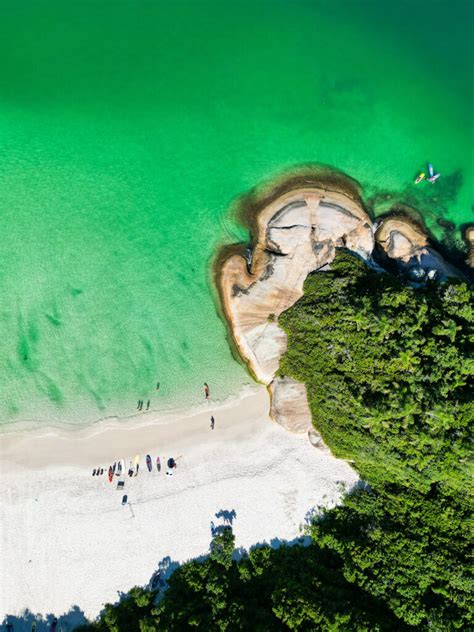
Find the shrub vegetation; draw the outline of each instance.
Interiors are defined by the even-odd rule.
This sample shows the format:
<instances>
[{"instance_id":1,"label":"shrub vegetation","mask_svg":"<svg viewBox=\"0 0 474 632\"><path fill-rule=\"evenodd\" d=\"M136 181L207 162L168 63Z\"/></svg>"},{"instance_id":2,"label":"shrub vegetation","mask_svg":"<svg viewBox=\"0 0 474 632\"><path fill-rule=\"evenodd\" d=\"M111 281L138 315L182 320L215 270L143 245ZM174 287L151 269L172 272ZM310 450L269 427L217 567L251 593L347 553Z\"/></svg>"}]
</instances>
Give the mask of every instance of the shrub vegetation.
<instances>
[{"instance_id":1,"label":"shrub vegetation","mask_svg":"<svg viewBox=\"0 0 474 632\"><path fill-rule=\"evenodd\" d=\"M107 605L101 617L86 628L99 632L150 632L156 630L326 630L330 631L425 630L444 632L472 628L473 587L468 564L472 502L469 462L472 419L473 331L473 289L460 280L414 288L390 275L374 271L357 258L341 250L330 271L307 277L304 297L279 319L288 336L288 352L281 361L280 372L306 383L314 423L335 455L352 461L364 483L346 495L341 506L321 512L310 525L311 546L256 547L237 561L233 559L234 541L231 527L222 528L211 543L210 556L203 562L191 561L174 572L163 596L136 587L117 606Z\"/></svg>"}]
</instances>

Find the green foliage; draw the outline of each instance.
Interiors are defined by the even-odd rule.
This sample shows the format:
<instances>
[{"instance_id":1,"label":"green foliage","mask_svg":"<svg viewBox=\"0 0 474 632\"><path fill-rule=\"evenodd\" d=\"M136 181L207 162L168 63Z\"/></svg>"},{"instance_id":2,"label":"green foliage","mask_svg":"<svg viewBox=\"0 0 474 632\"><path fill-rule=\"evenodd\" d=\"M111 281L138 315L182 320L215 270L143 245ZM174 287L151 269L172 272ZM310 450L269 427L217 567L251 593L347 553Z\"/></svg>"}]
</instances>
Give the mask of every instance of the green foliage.
<instances>
[{"instance_id":1,"label":"green foliage","mask_svg":"<svg viewBox=\"0 0 474 632\"><path fill-rule=\"evenodd\" d=\"M225 526L215 533L210 546L210 558L228 569L232 566L232 556L234 549L235 538L231 526Z\"/></svg>"},{"instance_id":2,"label":"green foliage","mask_svg":"<svg viewBox=\"0 0 474 632\"><path fill-rule=\"evenodd\" d=\"M186 563L174 572L163 596L136 587L116 605L107 605L99 619L86 628L90 632L137 632L194 630L271 632L281 630L363 632L418 630L445 632L472 628L472 586L467 563L471 540L470 429L473 420L472 389L473 296L471 288L459 280L417 289L401 284L396 278L370 270L360 259L340 251L330 272L314 274L306 280L304 297L278 319L288 334L288 351L281 362L280 371L306 383L314 423L336 455L353 461L365 483L348 495L341 506L323 512L310 527L314 542L309 546L257 547L237 560L233 559L234 539L231 527L221 528L213 538L208 559Z\"/></svg>"},{"instance_id":3,"label":"green foliage","mask_svg":"<svg viewBox=\"0 0 474 632\"><path fill-rule=\"evenodd\" d=\"M470 624L472 612L467 560L470 540L468 521L472 514L469 456L473 415L472 394L473 359L471 355L474 317L472 289L458 279L442 285L433 284L416 290L391 276L370 271L361 260L341 251L329 272L310 276L306 281L304 298L279 318L288 335L288 352L282 360L279 371L306 383L314 423L336 455L352 460L370 488L350 495L342 506L328 512L313 525L313 536L322 544L339 553L344 561L346 578L384 600L407 624L439 630L461 629Z\"/></svg>"},{"instance_id":4,"label":"green foliage","mask_svg":"<svg viewBox=\"0 0 474 632\"><path fill-rule=\"evenodd\" d=\"M343 574L343 564L337 555L314 544L307 546L282 546L276 550L267 545L252 549L237 561L232 559L234 538L231 527L227 527L213 537L210 556L205 561L191 561L178 568L170 578L168 588L160 601L154 594L135 587L121 603L106 606L99 620L84 628L82 632L135 632L201 630L212 632L233 632L239 630L257 632L293 630L348 632L403 631L407 628L399 623L382 602L347 581Z\"/></svg>"},{"instance_id":5,"label":"green foliage","mask_svg":"<svg viewBox=\"0 0 474 632\"><path fill-rule=\"evenodd\" d=\"M154 621L150 619L150 617L156 596L156 591L150 591L139 587L135 587L116 604L106 604L98 620L85 626L76 628L76 632L152 632L156 629Z\"/></svg>"},{"instance_id":6,"label":"green foliage","mask_svg":"<svg viewBox=\"0 0 474 632\"><path fill-rule=\"evenodd\" d=\"M266 545L252 550L238 562L234 561L226 565L211 557L203 563L191 562L178 569L172 576L165 597L155 611L158 630L183 630L195 627L208 630L250 630L258 632L277 630L365 630L369 631L403 629L382 603L351 584L343 577L341 562L336 555L313 544L309 547L295 546L283 546L275 550Z\"/></svg>"}]
</instances>

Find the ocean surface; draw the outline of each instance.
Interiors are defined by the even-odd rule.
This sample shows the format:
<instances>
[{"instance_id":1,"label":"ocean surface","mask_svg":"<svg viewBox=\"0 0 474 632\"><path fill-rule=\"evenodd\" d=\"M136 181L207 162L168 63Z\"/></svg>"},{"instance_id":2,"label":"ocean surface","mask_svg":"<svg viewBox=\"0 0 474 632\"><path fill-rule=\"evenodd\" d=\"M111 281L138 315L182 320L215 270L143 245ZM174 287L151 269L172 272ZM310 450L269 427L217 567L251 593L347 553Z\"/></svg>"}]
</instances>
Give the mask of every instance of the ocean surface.
<instances>
[{"instance_id":1,"label":"ocean surface","mask_svg":"<svg viewBox=\"0 0 474 632\"><path fill-rule=\"evenodd\" d=\"M0 0L0 422L85 423L107 416L132 414L141 398L154 409L194 405L203 401L202 383L209 382L212 397L223 399L250 381L243 367L232 358L224 326L218 316L210 268L217 246L248 237L229 212L233 200L251 188L300 164L324 162L357 178L379 211L388 197L418 204L429 227L441 238L460 239L459 226L473 219L473 44L471 0L432 1L428 3L337 0L209 1L153 0ZM414 187L413 179L429 160L443 174L437 184ZM448 236L436 223L440 217L456 224Z\"/></svg>"}]
</instances>

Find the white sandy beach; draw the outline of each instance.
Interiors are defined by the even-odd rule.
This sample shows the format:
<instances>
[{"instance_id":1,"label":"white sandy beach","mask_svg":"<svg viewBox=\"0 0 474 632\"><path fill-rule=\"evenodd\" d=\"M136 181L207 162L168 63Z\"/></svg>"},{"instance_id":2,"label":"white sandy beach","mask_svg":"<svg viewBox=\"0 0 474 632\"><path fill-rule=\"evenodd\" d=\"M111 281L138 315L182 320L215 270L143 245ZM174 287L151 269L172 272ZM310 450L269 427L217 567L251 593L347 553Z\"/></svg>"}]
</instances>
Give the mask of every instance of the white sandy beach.
<instances>
[{"instance_id":1,"label":"white sandy beach","mask_svg":"<svg viewBox=\"0 0 474 632\"><path fill-rule=\"evenodd\" d=\"M88 618L98 615L104 603L115 600L134 585L147 585L156 570L208 553L211 520L217 525L223 523L215 514L221 510L236 511L233 524L237 547L247 547L274 539L291 540L300 535L307 512L318 506L335 504L340 496L341 482L350 488L358 479L349 465L311 446L306 435L291 435L268 418L269 398L263 385L247 389L241 396L216 407L211 400L195 415L162 417L150 412L128 423L103 422L88 430L60 434L56 431L39 435L11 433L0 436L1 505L0 572L0 620L5 624L7 615L20 618L26 609L43 617L55 615L71 629L81 616L70 610L76 605ZM125 477L125 491L116 490L117 476L111 485L106 476L92 477L92 469L124 457L127 463L137 452L141 456L139 477ZM177 459L177 467L172 476L166 475L166 466L158 473L154 464L159 454L163 463L171 456ZM31 617L22 623L14 619L14 630L31 629ZM144 463L147 452L153 457L154 471L149 474ZM215 430L210 430L209 419L212 413L216 420ZM122 494L127 493L130 504L121 506Z\"/></svg>"}]
</instances>

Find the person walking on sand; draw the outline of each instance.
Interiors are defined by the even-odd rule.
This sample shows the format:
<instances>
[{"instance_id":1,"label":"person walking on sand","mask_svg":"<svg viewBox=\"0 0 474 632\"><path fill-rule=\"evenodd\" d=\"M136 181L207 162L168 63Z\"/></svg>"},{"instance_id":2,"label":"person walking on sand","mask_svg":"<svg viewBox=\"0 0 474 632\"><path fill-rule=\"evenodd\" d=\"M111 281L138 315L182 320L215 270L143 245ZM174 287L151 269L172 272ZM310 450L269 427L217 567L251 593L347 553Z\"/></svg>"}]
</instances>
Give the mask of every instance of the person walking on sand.
<instances>
[{"instance_id":1,"label":"person walking on sand","mask_svg":"<svg viewBox=\"0 0 474 632\"><path fill-rule=\"evenodd\" d=\"M204 383L204 388L205 398L208 399L209 399L210 393L209 387L207 383Z\"/></svg>"},{"instance_id":2,"label":"person walking on sand","mask_svg":"<svg viewBox=\"0 0 474 632\"><path fill-rule=\"evenodd\" d=\"M147 408L145 409L149 410L150 406L150 400L148 400L147 403Z\"/></svg>"},{"instance_id":3,"label":"person walking on sand","mask_svg":"<svg viewBox=\"0 0 474 632\"><path fill-rule=\"evenodd\" d=\"M211 426L210 426L212 430L214 429L215 421L214 417L212 415L210 419L211 423Z\"/></svg>"}]
</instances>

